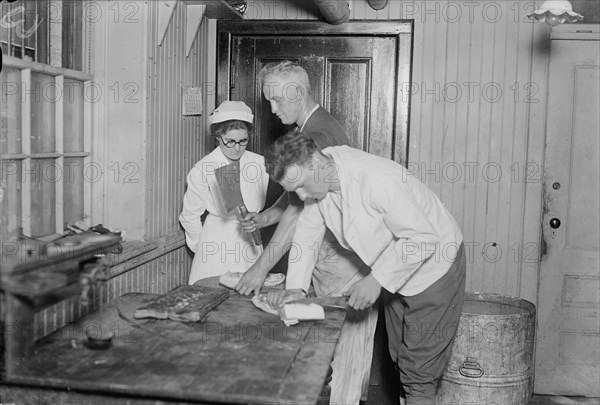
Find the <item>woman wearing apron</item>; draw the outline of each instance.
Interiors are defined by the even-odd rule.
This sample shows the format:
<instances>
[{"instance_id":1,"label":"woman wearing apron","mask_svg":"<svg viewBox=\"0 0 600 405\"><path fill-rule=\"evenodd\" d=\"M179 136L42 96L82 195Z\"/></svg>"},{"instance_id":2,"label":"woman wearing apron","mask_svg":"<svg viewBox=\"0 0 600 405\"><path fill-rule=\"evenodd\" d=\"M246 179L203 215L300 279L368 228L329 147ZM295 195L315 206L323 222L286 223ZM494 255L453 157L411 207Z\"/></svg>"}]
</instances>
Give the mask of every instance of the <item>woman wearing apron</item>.
<instances>
[{"instance_id":1,"label":"woman wearing apron","mask_svg":"<svg viewBox=\"0 0 600 405\"><path fill-rule=\"evenodd\" d=\"M249 212L260 212L264 207L269 177L265 170L263 156L245 150L253 131L253 115L251 110L245 103L237 101L225 101L214 110L209 119L211 135L216 138L219 146L193 166L187 177L187 187L179 220L185 230L187 246L195 252L188 284L194 284L197 280L213 276L219 276L229 272L244 272L255 262L262 252L262 246L254 245L251 235L242 229L236 213L228 214L220 198L214 170L236 161L240 161L240 186L244 202ZM205 211L209 211L203 225L201 218Z\"/></svg>"}]
</instances>

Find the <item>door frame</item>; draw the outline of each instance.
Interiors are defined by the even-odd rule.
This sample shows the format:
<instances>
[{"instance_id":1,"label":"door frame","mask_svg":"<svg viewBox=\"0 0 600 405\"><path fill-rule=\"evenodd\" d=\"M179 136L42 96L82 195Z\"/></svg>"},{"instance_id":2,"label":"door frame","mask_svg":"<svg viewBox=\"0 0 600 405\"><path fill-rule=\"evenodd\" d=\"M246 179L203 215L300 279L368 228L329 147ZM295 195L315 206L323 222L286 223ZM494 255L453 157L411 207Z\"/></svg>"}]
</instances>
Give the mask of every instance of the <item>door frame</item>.
<instances>
[{"instance_id":1,"label":"door frame","mask_svg":"<svg viewBox=\"0 0 600 405\"><path fill-rule=\"evenodd\" d=\"M232 42L235 36L303 36L307 37L320 36L377 36L396 37L397 48L395 64L396 80L394 115L394 133L392 137L392 159L404 165L408 163L411 91L413 32L413 20L368 20L352 21L338 25L312 20L300 21L278 20L246 20L242 21L234 20L219 20L217 24L217 96L216 105L231 98L231 76ZM406 100L407 108L401 108L400 100ZM399 62L407 59L411 62L407 64ZM395 141L400 138L402 142Z\"/></svg>"},{"instance_id":2,"label":"door frame","mask_svg":"<svg viewBox=\"0 0 600 405\"><path fill-rule=\"evenodd\" d=\"M555 65L560 59L571 61L570 57L564 55L555 47L565 41L570 41L569 49L574 49L579 44L594 42L600 45L600 24L570 24L553 28L548 43L548 66L545 127L542 186L545 191L542 196L543 210L540 217L540 235L542 246L537 283L537 313L534 391L536 394L598 396L597 386L586 384L568 372L568 367L578 370L589 364L571 363L561 361L561 348L574 346L571 339L561 340L561 334L598 334L597 330L588 330L578 325L571 325L563 329L558 321L548 327L540 328L550 318L555 317L560 318L560 311L564 308L581 311L577 318L582 319L594 317L597 302L570 302L567 279L584 280L591 275L569 270L562 272L557 269L556 259L558 253L553 248L566 249L568 244L567 235L568 208L570 197L560 195L571 187L567 172L564 177L558 176L564 171L557 169L556 155L566 155L571 162L572 126L568 124L567 132L555 129L557 117L552 115L551 103L559 108L570 112L567 121L562 117L561 121L569 123L575 119L576 104L570 105L576 93L570 94L566 97L555 89L556 82L562 80L565 75L574 80L575 76L572 70L565 72ZM573 381L578 381L578 386L556 383L566 372ZM565 223L556 231L550 227L549 222L552 217L558 217ZM556 356L554 361L542 360L549 353ZM554 299L547 299L548 289ZM557 182L563 185L557 188L552 186ZM597 251L598 246L594 246L590 251ZM580 50L577 54L588 55ZM565 144L558 142L564 138ZM587 65L580 63L579 68ZM592 258L597 262L597 256Z\"/></svg>"}]
</instances>

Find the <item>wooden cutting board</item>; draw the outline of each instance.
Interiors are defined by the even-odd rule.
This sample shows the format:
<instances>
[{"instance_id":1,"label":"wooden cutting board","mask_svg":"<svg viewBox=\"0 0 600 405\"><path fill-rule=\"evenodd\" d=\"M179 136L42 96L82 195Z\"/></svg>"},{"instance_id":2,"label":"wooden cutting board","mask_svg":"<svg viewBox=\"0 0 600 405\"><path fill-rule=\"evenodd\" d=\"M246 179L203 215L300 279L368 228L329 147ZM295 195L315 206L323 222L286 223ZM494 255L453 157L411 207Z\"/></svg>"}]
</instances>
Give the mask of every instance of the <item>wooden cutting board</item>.
<instances>
[{"instance_id":1,"label":"wooden cutting board","mask_svg":"<svg viewBox=\"0 0 600 405\"><path fill-rule=\"evenodd\" d=\"M216 288L188 285L182 285L172 290L165 294L159 296L135 310L133 317L139 319L144 318L167 319L184 322L199 322L212 310L228 298L230 291L223 288Z\"/></svg>"}]
</instances>

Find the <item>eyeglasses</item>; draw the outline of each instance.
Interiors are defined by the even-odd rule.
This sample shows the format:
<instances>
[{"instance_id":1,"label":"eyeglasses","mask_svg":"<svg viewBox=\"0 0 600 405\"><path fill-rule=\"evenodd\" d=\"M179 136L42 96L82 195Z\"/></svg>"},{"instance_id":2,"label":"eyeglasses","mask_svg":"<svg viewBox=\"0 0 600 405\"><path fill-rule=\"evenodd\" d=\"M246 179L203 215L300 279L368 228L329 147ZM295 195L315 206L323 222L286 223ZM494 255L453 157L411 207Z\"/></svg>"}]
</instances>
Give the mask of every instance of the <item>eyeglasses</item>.
<instances>
[{"instance_id":1,"label":"eyeglasses","mask_svg":"<svg viewBox=\"0 0 600 405\"><path fill-rule=\"evenodd\" d=\"M237 144L241 146L245 146L248 144L249 140L249 138L245 138L239 141L236 141L231 139L225 140L221 135L221 140L224 145L229 148L232 148Z\"/></svg>"}]
</instances>

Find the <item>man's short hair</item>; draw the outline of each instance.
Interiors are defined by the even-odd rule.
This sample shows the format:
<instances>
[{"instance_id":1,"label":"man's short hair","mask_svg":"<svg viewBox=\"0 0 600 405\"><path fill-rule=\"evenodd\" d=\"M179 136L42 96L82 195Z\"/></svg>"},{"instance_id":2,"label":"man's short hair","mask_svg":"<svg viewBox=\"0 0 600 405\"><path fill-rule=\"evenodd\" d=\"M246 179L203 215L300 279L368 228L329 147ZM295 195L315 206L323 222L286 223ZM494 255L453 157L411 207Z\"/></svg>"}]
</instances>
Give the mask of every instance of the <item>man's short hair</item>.
<instances>
[{"instance_id":1,"label":"man's short hair","mask_svg":"<svg viewBox=\"0 0 600 405\"><path fill-rule=\"evenodd\" d=\"M313 153L319 149L313 139L303 134L297 130L293 130L280 138L276 139L265 155L265 165L267 172L274 181L280 181L284 176L287 168L293 165L303 165L311 160Z\"/></svg>"},{"instance_id":2,"label":"man's short hair","mask_svg":"<svg viewBox=\"0 0 600 405\"><path fill-rule=\"evenodd\" d=\"M258 81L261 89L263 87L268 77L279 77L287 79L291 77L300 85L308 91L306 92L310 92L310 85L308 75L305 69L297 63L288 60L281 62L275 62L266 64L260 71L258 75Z\"/></svg>"}]
</instances>

